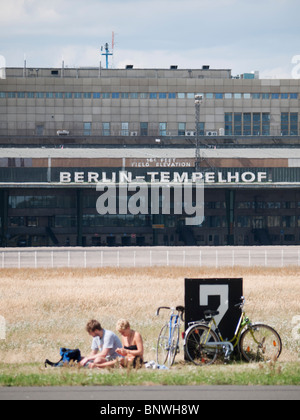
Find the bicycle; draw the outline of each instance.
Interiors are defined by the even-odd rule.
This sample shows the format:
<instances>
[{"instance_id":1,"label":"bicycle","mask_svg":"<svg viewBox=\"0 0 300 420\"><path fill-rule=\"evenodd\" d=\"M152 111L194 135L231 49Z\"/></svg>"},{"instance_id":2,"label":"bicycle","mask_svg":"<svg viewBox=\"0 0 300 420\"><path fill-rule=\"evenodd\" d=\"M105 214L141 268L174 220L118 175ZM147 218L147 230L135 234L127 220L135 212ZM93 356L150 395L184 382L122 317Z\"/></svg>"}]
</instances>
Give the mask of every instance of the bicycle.
<instances>
[{"instance_id":1,"label":"bicycle","mask_svg":"<svg viewBox=\"0 0 300 420\"><path fill-rule=\"evenodd\" d=\"M171 310L170 318L168 322L163 326L158 337L156 353L156 360L159 365L166 365L170 368L173 364L176 356L179 352L179 343L180 325L181 321L184 321L183 316L185 308L182 306L177 306L176 308L164 307L160 307L157 309L156 316L158 316L161 309Z\"/></svg>"},{"instance_id":2,"label":"bicycle","mask_svg":"<svg viewBox=\"0 0 300 420\"><path fill-rule=\"evenodd\" d=\"M185 353L189 360L195 364L200 366L213 364L216 360L219 353L224 353L224 362L228 362L235 348L237 348L239 353L247 362L270 361L274 361L278 359L282 351L282 342L278 333L270 326L260 323L252 323L243 310L245 303L245 299L243 296L240 303L236 305L242 310L242 313L235 330L234 337L228 341L224 340L214 318L220 312L210 310L204 311L205 319L203 320L190 323L188 328L185 333L184 342Z\"/></svg>"}]
</instances>

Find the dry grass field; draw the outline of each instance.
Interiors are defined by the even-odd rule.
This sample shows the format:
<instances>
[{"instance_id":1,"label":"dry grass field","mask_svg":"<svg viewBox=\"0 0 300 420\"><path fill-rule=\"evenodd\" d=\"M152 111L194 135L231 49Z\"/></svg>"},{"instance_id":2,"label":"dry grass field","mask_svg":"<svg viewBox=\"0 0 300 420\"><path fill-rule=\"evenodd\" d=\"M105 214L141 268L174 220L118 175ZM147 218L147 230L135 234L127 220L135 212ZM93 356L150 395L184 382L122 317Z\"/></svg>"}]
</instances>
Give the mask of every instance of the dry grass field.
<instances>
[{"instance_id":1,"label":"dry grass field","mask_svg":"<svg viewBox=\"0 0 300 420\"><path fill-rule=\"evenodd\" d=\"M293 338L293 318L300 315L300 289L299 268L277 269L246 268L210 269L169 268L103 269L54 269L50 270L36 269L21 270L13 269L0 271L0 315L6 319L6 340L0 340L0 359L2 363L13 364L32 362L42 363L47 358L53 361L59 360L59 347L80 348L83 354L89 352L91 340L85 330L86 322L93 317L100 320L104 328L115 330L116 321L120 318L128 318L133 328L138 330L143 334L145 345L145 358L149 360L154 359L156 340L162 324L168 314L163 312L158 319L154 314L158 306L184 304L184 278L244 277L244 294L246 298L246 312L253 321L263 321L275 327L282 337L284 348L280 361L299 361L300 352L299 348L300 342Z\"/></svg>"}]
</instances>

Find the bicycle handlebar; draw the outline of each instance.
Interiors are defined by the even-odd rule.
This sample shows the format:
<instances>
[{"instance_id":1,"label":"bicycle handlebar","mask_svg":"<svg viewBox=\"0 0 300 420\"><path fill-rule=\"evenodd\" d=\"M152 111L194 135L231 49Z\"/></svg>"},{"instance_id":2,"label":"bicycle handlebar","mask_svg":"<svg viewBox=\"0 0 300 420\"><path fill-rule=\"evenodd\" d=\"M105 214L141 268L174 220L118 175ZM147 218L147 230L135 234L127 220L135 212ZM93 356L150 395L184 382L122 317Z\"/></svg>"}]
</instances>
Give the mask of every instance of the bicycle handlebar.
<instances>
[{"instance_id":1,"label":"bicycle handlebar","mask_svg":"<svg viewBox=\"0 0 300 420\"><path fill-rule=\"evenodd\" d=\"M236 304L235 307L238 307L242 309L243 308L245 304L245 300L246 300L244 296L241 296L240 301L240 303Z\"/></svg>"},{"instance_id":2,"label":"bicycle handlebar","mask_svg":"<svg viewBox=\"0 0 300 420\"><path fill-rule=\"evenodd\" d=\"M158 316L161 309L167 309L172 311L173 314L175 310L179 313L182 320L183 320L183 316L185 309L183 306L178 306L175 308L168 307L162 306L163 307L159 307L156 312L156 316Z\"/></svg>"},{"instance_id":3,"label":"bicycle handlebar","mask_svg":"<svg viewBox=\"0 0 300 420\"><path fill-rule=\"evenodd\" d=\"M156 312L156 316L158 316L161 309L168 309L172 310L174 308L166 307L159 307Z\"/></svg>"}]
</instances>

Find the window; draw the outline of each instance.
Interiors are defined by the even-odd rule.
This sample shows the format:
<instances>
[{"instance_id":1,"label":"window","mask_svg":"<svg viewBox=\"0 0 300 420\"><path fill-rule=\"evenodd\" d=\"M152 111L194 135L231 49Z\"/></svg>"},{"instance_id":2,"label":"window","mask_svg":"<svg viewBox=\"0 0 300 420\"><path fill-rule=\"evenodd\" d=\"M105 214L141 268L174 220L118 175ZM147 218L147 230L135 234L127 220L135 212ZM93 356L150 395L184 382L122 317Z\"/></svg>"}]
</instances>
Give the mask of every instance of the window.
<instances>
[{"instance_id":1,"label":"window","mask_svg":"<svg viewBox=\"0 0 300 420\"><path fill-rule=\"evenodd\" d=\"M232 99L232 93L225 93L225 99Z\"/></svg>"},{"instance_id":2,"label":"window","mask_svg":"<svg viewBox=\"0 0 300 420\"><path fill-rule=\"evenodd\" d=\"M178 93L178 99L185 99L185 93Z\"/></svg>"},{"instance_id":3,"label":"window","mask_svg":"<svg viewBox=\"0 0 300 420\"><path fill-rule=\"evenodd\" d=\"M204 135L205 123L203 122L199 122L197 128L200 136L203 136ZM196 134L198 134L197 132Z\"/></svg>"},{"instance_id":4,"label":"window","mask_svg":"<svg viewBox=\"0 0 300 420\"><path fill-rule=\"evenodd\" d=\"M103 99L110 99L110 93L106 93L108 92L102 94Z\"/></svg>"},{"instance_id":5,"label":"window","mask_svg":"<svg viewBox=\"0 0 300 420\"><path fill-rule=\"evenodd\" d=\"M281 202L267 202L267 208L272 209L280 209L281 207Z\"/></svg>"},{"instance_id":6,"label":"window","mask_svg":"<svg viewBox=\"0 0 300 420\"><path fill-rule=\"evenodd\" d=\"M40 99L44 98L44 93L42 92L37 92L36 94L36 98Z\"/></svg>"},{"instance_id":7,"label":"window","mask_svg":"<svg viewBox=\"0 0 300 420\"><path fill-rule=\"evenodd\" d=\"M244 93L244 99L251 99L251 94L249 93Z\"/></svg>"},{"instance_id":8,"label":"window","mask_svg":"<svg viewBox=\"0 0 300 420\"><path fill-rule=\"evenodd\" d=\"M290 134L291 136L298 135L298 113L291 113L290 116Z\"/></svg>"},{"instance_id":9,"label":"window","mask_svg":"<svg viewBox=\"0 0 300 420\"><path fill-rule=\"evenodd\" d=\"M252 99L260 99L261 96L260 93L253 93L252 95Z\"/></svg>"},{"instance_id":10,"label":"window","mask_svg":"<svg viewBox=\"0 0 300 420\"><path fill-rule=\"evenodd\" d=\"M38 227L38 218L35 216L30 216L26 218L27 220L27 227Z\"/></svg>"},{"instance_id":11,"label":"window","mask_svg":"<svg viewBox=\"0 0 300 420\"><path fill-rule=\"evenodd\" d=\"M268 93L263 93L262 95L262 99L270 99L270 94Z\"/></svg>"},{"instance_id":12,"label":"window","mask_svg":"<svg viewBox=\"0 0 300 420\"><path fill-rule=\"evenodd\" d=\"M105 122L103 123L102 124L102 135L105 136L110 136L110 124L109 122Z\"/></svg>"},{"instance_id":13,"label":"window","mask_svg":"<svg viewBox=\"0 0 300 420\"><path fill-rule=\"evenodd\" d=\"M206 99L213 99L213 93L206 93Z\"/></svg>"},{"instance_id":14,"label":"window","mask_svg":"<svg viewBox=\"0 0 300 420\"><path fill-rule=\"evenodd\" d=\"M244 113L243 116L243 135L251 135L251 128L252 118L251 113Z\"/></svg>"},{"instance_id":15,"label":"window","mask_svg":"<svg viewBox=\"0 0 300 420\"><path fill-rule=\"evenodd\" d=\"M187 99L195 99L195 94L193 93L187 93Z\"/></svg>"},{"instance_id":16,"label":"window","mask_svg":"<svg viewBox=\"0 0 300 420\"><path fill-rule=\"evenodd\" d=\"M293 201L285 201L287 202L282 202L282 208L287 209L292 209L296 208L296 203Z\"/></svg>"},{"instance_id":17,"label":"window","mask_svg":"<svg viewBox=\"0 0 300 420\"><path fill-rule=\"evenodd\" d=\"M63 99L63 93L61 92L56 92L55 94L55 98L58 99Z\"/></svg>"},{"instance_id":18,"label":"window","mask_svg":"<svg viewBox=\"0 0 300 420\"><path fill-rule=\"evenodd\" d=\"M12 227L20 227L25 226L25 218L23 217L9 217L9 226Z\"/></svg>"},{"instance_id":19,"label":"window","mask_svg":"<svg viewBox=\"0 0 300 420\"><path fill-rule=\"evenodd\" d=\"M25 92L18 92L17 97L20 98L25 98Z\"/></svg>"},{"instance_id":20,"label":"window","mask_svg":"<svg viewBox=\"0 0 300 420\"><path fill-rule=\"evenodd\" d=\"M165 93L159 93L159 99L166 99L167 98L167 94Z\"/></svg>"},{"instance_id":21,"label":"window","mask_svg":"<svg viewBox=\"0 0 300 420\"><path fill-rule=\"evenodd\" d=\"M65 95L65 99L72 99L73 95L71 92L66 92Z\"/></svg>"},{"instance_id":22,"label":"window","mask_svg":"<svg viewBox=\"0 0 300 420\"><path fill-rule=\"evenodd\" d=\"M76 92L74 94L74 98L77 99L81 99L82 97L82 93Z\"/></svg>"},{"instance_id":23,"label":"window","mask_svg":"<svg viewBox=\"0 0 300 420\"><path fill-rule=\"evenodd\" d=\"M288 99L289 96L288 93L282 93L281 95L281 99Z\"/></svg>"},{"instance_id":24,"label":"window","mask_svg":"<svg viewBox=\"0 0 300 420\"><path fill-rule=\"evenodd\" d=\"M122 122L121 127L121 135L124 136L128 136L129 134L129 123L127 122Z\"/></svg>"},{"instance_id":25,"label":"window","mask_svg":"<svg viewBox=\"0 0 300 420\"><path fill-rule=\"evenodd\" d=\"M241 135L242 133L242 114L240 113L234 113L234 135Z\"/></svg>"},{"instance_id":26,"label":"window","mask_svg":"<svg viewBox=\"0 0 300 420\"><path fill-rule=\"evenodd\" d=\"M135 93L130 93L129 95L130 99L138 99L138 93L133 92Z\"/></svg>"},{"instance_id":27,"label":"window","mask_svg":"<svg viewBox=\"0 0 300 420\"><path fill-rule=\"evenodd\" d=\"M115 92L113 92L112 95L112 99L119 99L119 93Z\"/></svg>"},{"instance_id":28,"label":"window","mask_svg":"<svg viewBox=\"0 0 300 420\"><path fill-rule=\"evenodd\" d=\"M242 98L242 94L240 93L234 93L234 99L241 99Z\"/></svg>"},{"instance_id":29,"label":"window","mask_svg":"<svg viewBox=\"0 0 300 420\"><path fill-rule=\"evenodd\" d=\"M157 99L157 93L150 93L150 99Z\"/></svg>"},{"instance_id":30,"label":"window","mask_svg":"<svg viewBox=\"0 0 300 420\"><path fill-rule=\"evenodd\" d=\"M93 98L96 99L100 99L101 95L99 92L94 92L93 94Z\"/></svg>"},{"instance_id":31,"label":"window","mask_svg":"<svg viewBox=\"0 0 300 420\"><path fill-rule=\"evenodd\" d=\"M141 93L140 95L140 99L148 99L148 93Z\"/></svg>"},{"instance_id":32,"label":"window","mask_svg":"<svg viewBox=\"0 0 300 420\"><path fill-rule=\"evenodd\" d=\"M5 98L6 97L6 93L4 92L0 92L0 98Z\"/></svg>"},{"instance_id":33,"label":"window","mask_svg":"<svg viewBox=\"0 0 300 420\"><path fill-rule=\"evenodd\" d=\"M251 220L250 216L238 216L238 218L237 223L238 227L246 228L250 228L251 226Z\"/></svg>"},{"instance_id":34,"label":"window","mask_svg":"<svg viewBox=\"0 0 300 420\"><path fill-rule=\"evenodd\" d=\"M281 113L281 135L285 136L289 135L289 113Z\"/></svg>"},{"instance_id":35,"label":"window","mask_svg":"<svg viewBox=\"0 0 300 420\"><path fill-rule=\"evenodd\" d=\"M298 99L298 93L291 93L290 95L290 99Z\"/></svg>"},{"instance_id":36,"label":"window","mask_svg":"<svg viewBox=\"0 0 300 420\"><path fill-rule=\"evenodd\" d=\"M52 92L47 92L46 94L46 98L49 99L55 98L54 97L54 93Z\"/></svg>"},{"instance_id":37,"label":"window","mask_svg":"<svg viewBox=\"0 0 300 420\"><path fill-rule=\"evenodd\" d=\"M225 135L232 135L232 125L233 117L232 113L225 113Z\"/></svg>"},{"instance_id":38,"label":"window","mask_svg":"<svg viewBox=\"0 0 300 420\"><path fill-rule=\"evenodd\" d=\"M129 93L125 93L127 92L124 93L124 92L121 94L121 98L124 99L128 99L129 97Z\"/></svg>"},{"instance_id":39,"label":"window","mask_svg":"<svg viewBox=\"0 0 300 420\"><path fill-rule=\"evenodd\" d=\"M141 122L140 125L140 132L141 136L148 136L148 123L146 122Z\"/></svg>"},{"instance_id":40,"label":"window","mask_svg":"<svg viewBox=\"0 0 300 420\"><path fill-rule=\"evenodd\" d=\"M282 227L285 228L295 228L296 226L296 217L294 216L283 216L282 219Z\"/></svg>"},{"instance_id":41,"label":"window","mask_svg":"<svg viewBox=\"0 0 300 420\"><path fill-rule=\"evenodd\" d=\"M298 135L298 113L281 113L281 135L288 136L288 135L295 136L293 135Z\"/></svg>"},{"instance_id":42,"label":"window","mask_svg":"<svg viewBox=\"0 0 300 420\"><path fill-rule=\"evenodd\" d=\"M268 227L280 227L281 223L281 219L280 216L267 216L267 223Z\"/></svg>"},{"instance_id":43,"label":"window","mask_svg":"<svg viewBox=\"0 0 300 420\"><path fill-rule=\"evenodd\" d=\"M261 131L261 114L259 113L253 113L253 135L260 135Z\"/></svg>"},{"instance_id":44,"label":"window","mask_svg":"<svg viewBox=\"0 0 300 420\"><path fill-rule=\"evenodd\" d=\"M27 98L30 99L34 98L35 96L34 92L27 92Z\"/></svg>"},{"instance_id":45,"label":"window","mask_svg":"<svg viewBox=\"0 0 300 420\"><path fill-rule=\"evenodd\" d=\"M271 98L274 99L279 99L279 93L272 93Z\"/></svg>"},{"instance_id":46,"label":"window","mask_svg":"<svg viewBox=\"0 0 300 420\"><path fill-rule=\"evenodd\" d=\"M91 97L91 93L87 92L83 93L83 98L86 99L90 99Z\"/></svg>"},{"instance_id":47,"label":"window","mask_svg":"<svg viewBox=\"0 0 300 420\"><path fill-rule=\"evenodd\" d=\"M221 227L221 220L220 216L208 216L207 221L207 227L216 228Z\"/></svg>"},{"instance_id":48,"label":"window","mask_svg":"<svg viewBox=\"0 0 300 420\"><path fill-rule=\"evenodd\" d=\"M16 93L14 92L8 92L7 95L8 98L15 98L16 97Z\"/></svg>"},{"instance_id":49,"label":"window","mask_svg":"<svg viewBox=\"0 0 300 420\"><path fill-rule=\"evenodd\" d=\"M65 215L57 216L56 214L55 219L55 228L65 228L76 227L77 225L76 217L75 216Z\"/></svg>"},{"instance_id":50,"label":"window","mask_svg":"<svg viewBox=\"0 0 300 420\"><path fill-rule=\"evenodd\" d=\"M185 136L186 128L186 123L178 123L178 136Z\"/></svg>"},{"instance_id":51,"label":"window","mask_svg":"<svg viewBox=\"0 0 300 420\"><path fill-rule=\"evenodd\" d=\"M216 99L223 99L223 93L216 93L215 96Z\"/></svg>"},{"instance_id":52,"label":"window","mask_svg":"<svg viewBox=\"0 0 300 420\"><path fill-rule=\"evenodd\" d=\"M262 113L262 135L266 136L270 135L270 114L268 113Z\"/></svg>"},{"instance_id":53,"label":"window","mask_svg":"<svg viewBox=\"0 0 300 420\"><path fill-rule=\"evenodd\" d=\"M176 93L169 93L168 96L169 99L176 99Z\"/></svg>"},{"instance_id":54,"label":"window","mask_svg":"<svg viewBox=\"0 0 300 420\"><path fill-rule=\"evenodd\" d=\"M84 135L86 136L90 136L91 134L91 129L92 123L90 122L85 122L84 125Z\"/></svg>"},{"instance_id":55,"label":"window","mask_svg":"<svg viewBox=\"0 0 300 420\"><path fill-rule=\"evenodd\" d=\"M163 122L159 123L159 135L162 136L166 136L167 132L167 123Z\"/></svg>"}]
</instances>

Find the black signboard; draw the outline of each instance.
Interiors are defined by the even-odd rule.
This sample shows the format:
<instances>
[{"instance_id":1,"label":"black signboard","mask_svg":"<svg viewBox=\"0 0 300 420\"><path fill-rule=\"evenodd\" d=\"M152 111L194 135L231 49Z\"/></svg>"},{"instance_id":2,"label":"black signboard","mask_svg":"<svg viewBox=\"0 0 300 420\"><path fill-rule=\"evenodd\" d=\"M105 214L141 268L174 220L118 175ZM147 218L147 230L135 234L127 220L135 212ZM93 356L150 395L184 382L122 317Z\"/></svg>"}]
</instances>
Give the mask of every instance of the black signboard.
<instances>
[{"instance_id":1,"label":"black signboard","mask_svg":"<svg viewBox=\"0 0 300 420\"><path fill-rule=\"evenodd\" d=\"M241 315L241 309L236 305L240 303L240 299L243 295L243 278L219 279L185 279L185 328L187 329L190 322L196 321L204 319L204 311L209 309L218 311L220 314L214 317L218 325L224 340L233 338L237 324Z\"/></svg>"}]
</instances>

